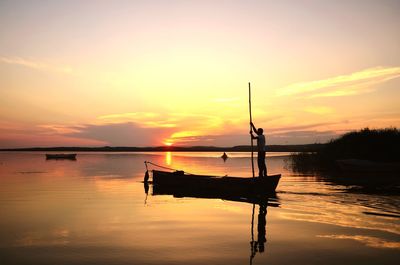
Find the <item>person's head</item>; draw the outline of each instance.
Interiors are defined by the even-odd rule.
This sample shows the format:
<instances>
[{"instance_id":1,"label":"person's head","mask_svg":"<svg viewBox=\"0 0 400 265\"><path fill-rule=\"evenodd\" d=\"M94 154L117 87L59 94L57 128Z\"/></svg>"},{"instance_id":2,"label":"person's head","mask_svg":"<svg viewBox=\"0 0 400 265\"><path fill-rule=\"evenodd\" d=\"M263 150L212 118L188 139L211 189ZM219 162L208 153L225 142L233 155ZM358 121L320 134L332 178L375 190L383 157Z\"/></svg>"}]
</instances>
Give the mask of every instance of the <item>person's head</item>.
<instances>
[{"instance_id":1,"label":"person's head","mask_svg":"<svg viewBox=\"0 0 400 265\"><path fill-rule=\"evenodd\" d=\"M262 128L258 128L257 133L259 135L263 134L263 129Z\"/></svg>"}]
</instances>

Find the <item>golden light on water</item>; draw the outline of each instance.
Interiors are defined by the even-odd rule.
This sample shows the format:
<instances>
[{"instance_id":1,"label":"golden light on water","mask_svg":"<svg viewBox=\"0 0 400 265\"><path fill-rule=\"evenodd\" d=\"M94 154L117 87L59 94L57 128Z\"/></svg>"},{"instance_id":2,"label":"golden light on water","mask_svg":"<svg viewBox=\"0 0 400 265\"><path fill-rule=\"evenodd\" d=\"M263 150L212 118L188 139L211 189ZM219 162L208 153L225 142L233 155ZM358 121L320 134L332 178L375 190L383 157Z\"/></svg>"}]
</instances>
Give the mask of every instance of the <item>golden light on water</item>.
<instances>
[{"instance_id":1,"label":"golden light on water","mask_svg":"<svg viewBox=\"0 0 400 265\"><path fill-rule=\"evenodd\" d=\"M175 197L171 195L153 195L151 186L147 195L142 182L144 170L143 160L193 173L240 176L249 176L249 159L232 155L225 163L215 153L193 152L166 152L162 153L106 153L79 153L77 161L46 161L43 153L0 153L0 158L6 166L0 167L0 199L3 205L3 214L0 220L2 236L0 244L3 249L10 248L15 252L4 252L5 257L16 258L12 253L22 251L24 259L36 259L34 264L40 264L49 259L48 252L55 253L60 260L68 259L72 255L76 261L76 248L82 248L82 256L90 258L99 263L111 257L115 260L121 259L121 263L141 263L158 264L168 261L179 264L206 264L216 260L221 264L245 264L249 256L249 243L253 226L255 241L263 232L267 241L264 253L257 253L253 264L266 264L270 263L293 264L293 258L286 259L285 253L296 251L296 258L301 260L300 264L321 264L321 257L313 261L316 252L335 251L335 265L352 257L359 265L372 256L380 260L384 258L396 264L400 245L398 241L399 229L398 218L386 216L398 211L394 197L377 194L371 195L347 192L345 187L315 176L304 175L300 177L284 167L285 157L268 157L268 167L273 171L284 173L278 187L278 207L268 207L264 227L260 226L260 207L256 204L252 226L252 204L225 199L202 199L191 197ZM27 246L45 248L50 251L35 250L23 252ZM372 211L379 214L365 215L366 211ZM110 251L104 252L105 247L109 247ZM83 246L93 246L88 250Z\"/></svg>"},{"instance_id":2,"label":"golden light on water","mask_svg":"<svg viewBox=\"0 0 400 265\"><path fill-rule=\"evenodd\" d=\"M171 152L166 152L165 155L165 162L167 165L171 165L172 161L172 156Z\"/></svg>"}]
</instances>

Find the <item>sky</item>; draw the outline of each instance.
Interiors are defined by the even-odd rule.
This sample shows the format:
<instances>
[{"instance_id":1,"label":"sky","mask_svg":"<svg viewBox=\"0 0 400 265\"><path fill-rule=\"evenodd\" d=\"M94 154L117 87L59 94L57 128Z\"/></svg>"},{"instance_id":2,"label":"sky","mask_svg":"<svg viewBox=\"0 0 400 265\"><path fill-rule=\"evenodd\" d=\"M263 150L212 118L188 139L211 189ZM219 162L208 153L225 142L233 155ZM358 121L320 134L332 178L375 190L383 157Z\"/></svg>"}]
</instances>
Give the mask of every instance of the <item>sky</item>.
<instances>
[{"instance_id":1,"label":"sky","mask_svg":"<svg viewBox=\"0 0 400 265\"><path fill-rule=\"evenodd\" d=\"M249 106L248 83L251 83L252 116L256 127L263 127L268 144L290 144L323 143L348 131L368 128L400 127L400 1L351 0L345 1L308 0L256 1L189 1L56 1L2 1L0 3L0 148L44 146L192 146L196 145L231 146L249 144Z\"/></svg>"}]
</instances>

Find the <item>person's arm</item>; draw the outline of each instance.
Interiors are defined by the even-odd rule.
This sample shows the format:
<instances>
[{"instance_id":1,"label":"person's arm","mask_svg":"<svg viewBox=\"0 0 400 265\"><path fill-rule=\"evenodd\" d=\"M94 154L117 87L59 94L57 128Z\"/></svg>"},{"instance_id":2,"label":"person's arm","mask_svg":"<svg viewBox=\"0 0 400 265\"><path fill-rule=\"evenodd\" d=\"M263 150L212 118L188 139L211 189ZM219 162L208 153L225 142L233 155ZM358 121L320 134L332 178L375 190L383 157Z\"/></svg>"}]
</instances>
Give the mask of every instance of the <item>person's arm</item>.
<instances>
[{"instance_id":1,"label":"person's arm","mask_svg":"<svg viewBox=\"0 0 400 265\"><path fill-rule=\"evenodd\" d=\"M250 123L252 130L253 128L254 133L258 134L257 133L257 130L253 123L251 121Z\"/></svg>"},{"instance_id":2,"label":"person's arm","mask_svg":"<svg viewBox=\"0 0 400 265\"><path fill-rule=\"evenodd\" d=\"M254 136L252 131L250 129L250 134L252 139L258 139L258 136Z\"/></svg>"}]
</instances>

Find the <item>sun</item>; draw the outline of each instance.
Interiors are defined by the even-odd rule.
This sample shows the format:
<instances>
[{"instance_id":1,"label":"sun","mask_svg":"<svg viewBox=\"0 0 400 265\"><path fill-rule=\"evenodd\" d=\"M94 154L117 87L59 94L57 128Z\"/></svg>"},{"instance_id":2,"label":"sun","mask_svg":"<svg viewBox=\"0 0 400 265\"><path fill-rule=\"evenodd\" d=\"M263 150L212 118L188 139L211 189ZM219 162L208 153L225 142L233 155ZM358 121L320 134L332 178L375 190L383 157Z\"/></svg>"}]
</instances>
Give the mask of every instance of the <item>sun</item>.
<instances>
[{"instance_id":1,"label":"sun","mask_svg":"<svg viewBox=\"0 0 400 265\"><path fill-rule=\"evenodd\" d=\"M173 144L173 143L169 141L165 141L164 144L167 146L172 146Z\"/></svg>"}]
</instances>

